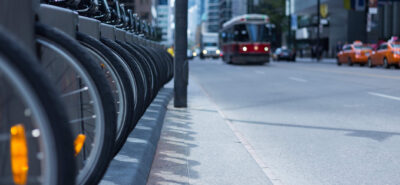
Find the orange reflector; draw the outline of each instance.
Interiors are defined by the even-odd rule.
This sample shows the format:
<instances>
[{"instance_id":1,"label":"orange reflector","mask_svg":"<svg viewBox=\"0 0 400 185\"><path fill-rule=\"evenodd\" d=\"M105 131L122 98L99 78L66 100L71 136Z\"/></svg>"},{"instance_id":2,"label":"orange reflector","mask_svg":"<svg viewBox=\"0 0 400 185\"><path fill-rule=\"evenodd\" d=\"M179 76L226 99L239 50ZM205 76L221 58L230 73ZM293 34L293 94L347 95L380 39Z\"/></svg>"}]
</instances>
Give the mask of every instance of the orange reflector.
<instances>
[{"instance_id":1,"label":"orange reflector","mask_svg":"<svg viewBox=\"0 0 400 185\"><path fill-rule=\"evenodd\" d=\"M84 144L86 136L83 134L79 134L76 138L74 142L75 156L77 156L80 152Z\"/></svg>"},{"instance_id":2,"label":"orange reflector","mask_svg":"<svg viewBox=\"0 0 400 185\"><path fill-rule=\"evenodd\" d=\"M11 135L10 142L10 150L11 164L13 176L14 183L18 185L22 185L26 184L27 180L27 175L29 167L28 164L28 151L26 139L24 126L22 124L18 124L16 125L11 127L10 131Z\"/></svg>"},{"instance_id":3,"label":"orange reflector","mask_svg":"<svg viewBox=\"0 0 400 185\"><path fill-rule=\"evenodd\" d=\"M105 65L102 63L100 64L103 69L105 68Z\"/></svg>"}]
</instances>

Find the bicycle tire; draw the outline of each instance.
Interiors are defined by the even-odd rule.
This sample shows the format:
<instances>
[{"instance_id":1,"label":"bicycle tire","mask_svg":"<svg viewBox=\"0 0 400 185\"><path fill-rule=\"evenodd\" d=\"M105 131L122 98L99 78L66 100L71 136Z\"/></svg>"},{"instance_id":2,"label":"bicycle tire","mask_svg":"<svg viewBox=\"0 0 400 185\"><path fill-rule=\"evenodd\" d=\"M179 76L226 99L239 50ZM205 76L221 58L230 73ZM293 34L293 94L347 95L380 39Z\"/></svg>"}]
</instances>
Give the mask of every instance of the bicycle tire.
<instances>
[{"instance_id":1,"label":"bicycle tire","mask_svg":"<svg viewBox=\"0 0 400 185\"><path fill-rule=\"evenodd\" d=\"M144 85L145 81L142 78L141 72L139 70L134 62L134 60L132 56L124 48L114 41L111 40L106 38L101 38L100 41L102 42L116 53L120 57L124 60L124 62L128 65L131 72L133 74L136 86L136 101L134 115L134 120L131 124L129 128L131 129L128 130L132 130L131 128L134 128L142 115L142 112L144 112ZM115 155L119 152L129 135L128 134L124 136L123 137L123 142L121 143L116 143L115 146L114 155Z\"/></svg>"},{"instance_id":2,"label":"bicycle tire","mask_svg":"<svg viewBox=\"0 0 400 185\"><path fill-rule=\"evenodd\" d=\"M161 82L161 85L162 83L161 87L166 83L167 79L167 73L168 73L166 64L164 59L157 50L153 48L149 48L150 52L156 57L162 73L161 80L160 78Z\"/></svg>"},{"instance_id":3,"label":"bicycle tire","mask_svg":"<svg viewBox=\"0 0 400 185\"><path fill-rule=\"evenodd\" d=\"M81 73L77 73L83 76L80 78L87 78L93 83L93 87L89 89L96 94L94 100L98 101L98 107L94 109L100 109L99 114L93 119L100 120L94 129L96 130L95 141L89 146L85 143L82 159L81 168L78 174L76 182L78 184L91 184L95 182L100 171L108 166L109 160L111 157L115 139L115 130L116 114L113 99L113 95L109 86L108 86L106 78L97 62L80 43L68 35L57 29L37 22L35 26L36 34L38 37L37 42L39 46L38 48L40 53L40 46L44 45L38 41L41 39L46 39L45 41L61 50L66 54L71 55L73 58L72 62L80 66ZM91 159L89 160L84 153L86 149L90 150L89 156ZM88 164L89 161L91 165Z\"/></svg>"},{"instance_id":4,"label":"bicycle tire","mask_svg":"<svg viewBox=\"0 0 400 185\"><path fill-rule=\"evenodd\" d=\"M49 182L44 181L46 178L42 179L44 184L50 184L69 185L75 183L76 167L74 162L73 149L72 134L69 127L66 112L57 92L50 82L48 78L44 73L44 71L38 63L35 56L23 47L16 38L1 28L0 29L0 55L4 56L8 65L15 70L16 75L20 76L20 80L19 83L25 83L26 87L22 90L27 93L34 92L29 96L38 102L38 107L41 107L48 123L49 135L44 129L40 131L41 135L49 142L54 142L50 145L54 147L52 152L43 154L48 156L44 160L51 158L55 159L56 163L51 165L51 169L46 170L53 174L49 175L56 180Z\"/></svg>"},{"instance_id":5,"label":"bicycle tire","mask_svg":"<svg viewBox=\"0 0 400 185\"><path fill-rule=\"evenodd\" d=\"M90 45L104 56L113 66L117 72L120 77L123 84L122 84L125 88L126 103L127 105L126 110L126 115L123 126L121 127L121 131L120 135L117 135L116 142L115 140L116 145L121 145L124 141L122 136L128 135L130 131L129 132L130 125L134 120L134 111L135 111L134 107L135 103L134 94L133 88L129 78L130 69L124 68L122 58L119 58L116 53L100 41L94 38L78 32L77 39Z\"/></svg>"},{"instance_id":6,"label":"bicycle tire","mask_svg":"<svg viewBox=\"0 0 400 185\"><path fill-rule=\"evenodd\" d=\"M146 48L140 45L136 45L136 47L140 49L144 56L148 58L148 60L151 65L153 69L153 71L155 75L155 79L154 79L156 86L155 86L153 95L151 101L153 101L159 90L160 84L160 70L159 70L155 60L151 55L146 49Z\"/></svg>"},{"instance_id":7,"label":"bicycle tire","mask_svg":"<svg viewBox=\"0 0 400 185\"><path fill-rule=\"evenodd\" d=\"M157 79L159 83L158 82L157 93L160 90L163 85L162 81L163 77L163 73L161 65L160 66L160 61L157 55L152 51L151 50L150 48L145 46L141 46L144 50L147 55L152 58L155 66L157 70L158 75L159 74Z\"/></svg>"},{"instance_id":8,"label":"bicycle tire","mask_svg":"<svg viewBox=\"0 0 400 185\"><path fill-rule=\"evenodd\" d=\"M164 64L165 62L166 71L167 69L166 74L166 79L167 83L169 81L169 77L171 72L171 67L169 63L170 63L169 60L169 58L164 51L158 48L155 48L155 50L163 59Z\"/></svg>"},{"instance_id":9,"label":"bicycle tire","mask_svg":"<svg viewBox=\"0 0 400 185\"><path fill-rule=\"evenodd\" d=\"M147 109L147 108L151 102L150 101L153 94L153 77L149 67L145 58L137 51L131 46L129 44L120 42L116 42L119 44L131 53L131 55L137 59L138 63L142 67L146 77L147 81L147 92L145 100L145 109Z\"/></svg>"},{"instance_id":10,"label":"bicycle tire","mask_svg":"<svg viewBox=\"0 0 400 185\"><path fill-rule=\"evenodd\" d=\"M133 42L129 43L128 44L141 53L144 58L146 59L147 63L150 68L152 75L153 84L152 89L152 94L150 102L151 102L156 95L157 93L157 89L159 85L159 81L157 80L159 75L157 71L156 67L153 60L144 50L144 49L135 43Z\"/></svg>"}]
</instances>

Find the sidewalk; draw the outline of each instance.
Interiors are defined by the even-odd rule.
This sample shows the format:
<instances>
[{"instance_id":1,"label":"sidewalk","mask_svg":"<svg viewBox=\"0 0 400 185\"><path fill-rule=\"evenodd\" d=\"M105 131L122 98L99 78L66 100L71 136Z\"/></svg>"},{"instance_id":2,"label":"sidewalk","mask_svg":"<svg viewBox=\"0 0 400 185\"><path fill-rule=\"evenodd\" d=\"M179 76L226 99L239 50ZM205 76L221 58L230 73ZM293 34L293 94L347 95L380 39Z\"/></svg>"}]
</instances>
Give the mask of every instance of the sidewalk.
<instances>
[{"instance_id":1,"label":"sidewalk","mask_svg":"<svg viewBox=\"0 0 400 185\"><path fill-rule=\"evenodd\" d=\"M239 140L219 113L216 107L206 95L195 81L190 80L189 91L189 107L185 109L173 108L173 100L169 104L157 150L147 184L152 185L177 184L181 185L190 184L219 185L269 185L271 182L260 167L247 151L243 145Z\"/></svg>"}]
</instances>

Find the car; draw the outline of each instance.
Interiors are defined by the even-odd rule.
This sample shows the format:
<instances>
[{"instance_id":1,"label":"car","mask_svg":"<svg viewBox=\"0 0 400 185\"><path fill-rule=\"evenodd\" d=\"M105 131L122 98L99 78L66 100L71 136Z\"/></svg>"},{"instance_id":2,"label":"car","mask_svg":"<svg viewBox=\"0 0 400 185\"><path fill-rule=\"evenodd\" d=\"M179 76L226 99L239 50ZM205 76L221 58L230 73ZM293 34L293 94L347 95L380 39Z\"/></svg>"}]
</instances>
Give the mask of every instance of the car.
<instances>
[{"instance_id":1,"label":"car","mask_svg":"<svg viewBox=\"0 0 400 185\"><path fill-rule=\"evenodd\" d=\"M387 42L382 44L381 44L376 51L373 51L371 56L368 62L368 66L370 67L379 66L383 66L384 68L388 68L391 66L396 66L398 69L400 66L400 42Z\"/></svg>"},{"instance_id":2,"label":"car","mask_svg":"<svg viewBox=\"0 0 400 185\"><path fill-rule=\"evenodd\" d=\"M195 57L199 56L198 55L198 52L196 50L192 52L192 56Z\"/></svg>"},{"instance_id":3,"label":"car","mask_svg":"<svg viewBox=\"0 0 400 185\"><path fill-rule=\"evenodd\" d=\"M360 41L356 41L352 44L348 44L344 45L342 49L337 55L337 65L340 65L346 63L351 66L356 63L360 64L361 66L367 64L370 57L372 53L372 49L369 45L365 45Z\"/></svg>"},{"instance_id":4,"label":"car","mask_svg":"<svg viewBox=\"0 0 400 185\"><path fill-rule=\"evenodd\" d=\"M282 49L280 48L276 48L272 54L272 56L271 54L272 60L277 61L278 59L278 55L281 53Z\"/></svg>"},{"instance_id":5,"label":"car","mask_svg":"<svg viewBox=\"0 0 400 185\"><path fill-rule=\"evenodd\" d=\"M193 52L189 49L187 51L187 59L191 60L192 59L194 58Z\"/></svg>"},{"instance_id":6,"label":"car","mask_svg":"<svg viewBox=\"0 0 400 185\"><path fill-rule=\"evenodd\" d=\"M283 60L292 61L294 62L296 59L296 53L293 49L281 48L277 48L274 53L273 55L273 59L277 61Z\"/></svg>"}]
</instances>

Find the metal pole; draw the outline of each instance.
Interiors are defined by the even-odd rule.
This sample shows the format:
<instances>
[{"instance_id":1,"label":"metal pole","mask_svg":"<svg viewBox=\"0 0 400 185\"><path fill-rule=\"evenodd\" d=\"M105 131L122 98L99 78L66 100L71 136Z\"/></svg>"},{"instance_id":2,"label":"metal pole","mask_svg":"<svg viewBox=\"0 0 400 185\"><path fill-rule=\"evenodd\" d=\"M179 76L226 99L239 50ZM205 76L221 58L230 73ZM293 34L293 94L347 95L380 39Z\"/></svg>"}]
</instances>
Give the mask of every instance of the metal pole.
<instances>
[{"instance_id":1,"label":"metal pole","mask_svg":"<svg viewBox=\"0 0 400 185\"><path fill-rule=\"evenodd\" d=\"M365 34L365 41L363 42L368 43L369 43L368 38L368 29L367 31L368 27L368 22L369 6L369 1L366 2L365 17L365 30L364 28Z\"/></svg>"},{"instance_id":2,"label":"metal pole","mask_svg":"<svg viewBox=\"0 0 400 185\"><path fill-rule=\"evenodd\" d=\"M187 93L188 77L188 73L187 52L187 22L188 0L175 0L175 42L174 46L175 50L174 67L174 107L187 107Z\"/></svg>"},{"instance_id":3,"label":"metal pole","mask_svg":"<svg viewBox=\"0 0 400 185\"><path fill-rule=\"evenodd\" d=\"M288 13L288 48L290 48L291 44L291 23L292 25L291 20L291 0L286 1L288 2L288 10L289 8Z\"/></svg>"},{"instance_id":4,"label":"metal pole","mask_svg":"<svg viewBox=\"0 0 400 185\"><path fill-rule=\"evenodd\" d=\"M317 0L317 42L316 53L317 59L319 62L320 58L320 54L321 54L319 50L320 44L320 0Z\"/></svg>"}]
</instances>

